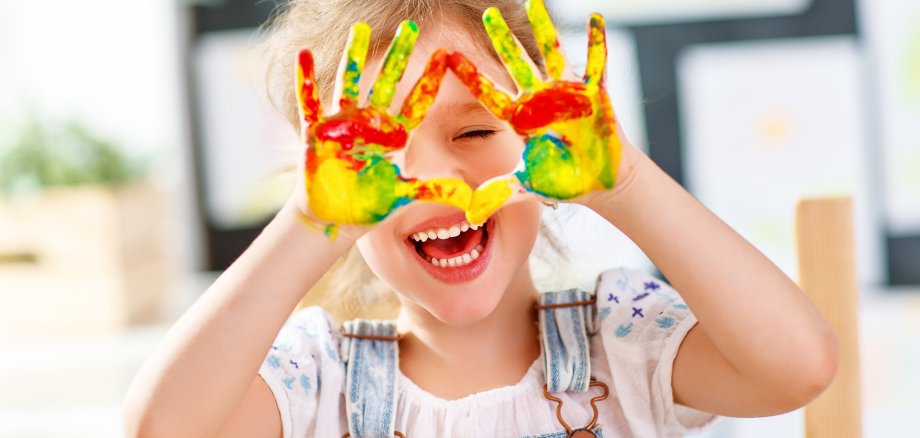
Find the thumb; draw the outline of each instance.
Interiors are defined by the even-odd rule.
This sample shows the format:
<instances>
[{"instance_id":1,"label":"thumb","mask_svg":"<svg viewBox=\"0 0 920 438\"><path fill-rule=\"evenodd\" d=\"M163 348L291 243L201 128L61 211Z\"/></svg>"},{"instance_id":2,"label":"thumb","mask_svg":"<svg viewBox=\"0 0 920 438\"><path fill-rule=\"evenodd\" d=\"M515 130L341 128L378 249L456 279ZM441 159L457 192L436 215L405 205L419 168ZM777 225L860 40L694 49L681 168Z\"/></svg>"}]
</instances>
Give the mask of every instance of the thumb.
<instances>
[{"instance_id":1,"label":"thumb","mask_svg":"<svg viewBox=\"0 0 920 438\"><path fill-rule=\"evenodd\" d=\"M467 221L471 224L482 224L497 210L507 205L523 202L538 200L539 196L527 190L513 172L505 175L493 178L486 181L474 190L472 196L469 208L466 212Z\"/></svg>"}]
</instances>

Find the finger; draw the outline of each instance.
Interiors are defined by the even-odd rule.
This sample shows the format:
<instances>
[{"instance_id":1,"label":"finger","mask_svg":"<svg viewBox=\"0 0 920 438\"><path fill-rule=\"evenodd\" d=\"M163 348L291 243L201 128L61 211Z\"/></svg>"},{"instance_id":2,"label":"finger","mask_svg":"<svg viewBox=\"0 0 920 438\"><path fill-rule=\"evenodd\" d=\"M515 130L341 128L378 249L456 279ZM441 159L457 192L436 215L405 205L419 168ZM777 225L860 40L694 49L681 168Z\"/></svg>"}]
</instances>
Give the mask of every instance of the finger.
<instances>
[{"instance_id":1,"label":"finger","mask_svg":"<svg viewBox=\"0 0 920 438\"><path fill-rule=\"evenodd\" d=\"M371 90L370 104L383 110L388 109L393 98L397 83L401 78L405 70L419 32L417 24L409 19L401 23L385 57L382 69Z\"/></svg>"},{"instance_id":2,"label":"finger","mask_svg":"<svg viewBox=\"0 0 920 438\"><path fill-rule=\"evenodd\" d=\"M470 205L470 201L472 194L472 190L466 182L460 179L454 178L433 178L423 181L415 179L410 180L413 190L412 199L425 202L434 202L452 206L461 210L465 210Z\"/></svg>"},{"instance_id":3,"label":"finger","mask_svg":"<svg viewBox=\"0 0 920 438\"><path fill-rule=\"evenodd\" d=\"M499 10L494 7L489 7L483 15L483 23L496 51L515 83L519 92L523 93L531 90L540 79L535 76L533 65L526 60L526 51L516 39L508 27Z\"/></svg>"},{"instance_id":4,"label":"finger","mask_svg":"<svg viewBox=\"0 0 920 438\"><path fill-rule=\"evenodd\" d=\"M544 59L544 64L548 75L552 80L557 80L561 79L566 66L565 58L560 50L560 43L557 32L549 16L543 0L528 0L526 5L528 17L532 27L537 44Z\"/></svg>"},{"instance_id":5,"label":"finger","mask_svg":"<svg viewBox=\"0 0 920 438\"><path fill-rule=\"evenodd\" d=\"M342 81L342 85L340 95L338 99L333 99L339 101L341 106L347 103L353 104L357 104L359 93L359 80L365 65L371 31L370 27L366 23L360 22L352 26L346 47L346 51L340 66L340 76Z\"/></svg>"},{"instance_id":6,"label":"finger","mask_svg":"<svg viewBox=\"0 0 920 438\"><path fill-rule=\"evenodd\" d=\"M458 52L453 52L450 56L448 62L450 68L458 78L481 103L493 114L498 118L502 120L506 120L510 118L510 112L512 105L512 100L509 95L497 89L491 81L479 73L476 67L464 56Z\"/></svg>"},{"instance_id":7,"label":"finger","mask_svg":"<svg viewBox=\"0 0 920 438\"><path fill-rule=\"evenodd\" d=\"M604 19L600 14L595 13L590 16L588 27L588 57L585 72L585 83L591 85L604 84L605 78L607 59L606 34L606 29Z\"/></svg>"},{"instance_id":8,"label":"finger","mask_svg":"<svg viewBox=\"0 0 920 438\"><path fill-rule=\"evenodd\" d=\"M303 50L299 53L298 62L296 86L296 91L298 99L298 110L302 122L302 126L308 126L317 122L322 112L318 89L315 79L315 74L314 61L310 50Z\"/></svg>"},{"instance_id":9,"label":"finger","mask_svg":"<svg viewBox=\"0 0 920 438\"><path fill-rule=\"evenodd\" d=\"M412 90L405 100L399 118L406 126L409 131L418 126L432 104L442 81L447 68L447 63L448 53L443 49L438 49L432 56L429 61L424 72L414 86Z\"/></svg>"},{"instance_id":10,"label":"finger","mask_svg":"<svg viewBox=\"0 0 920 438\"><path fill-rule=\"evenodd\" d=\"M469 207L466 212L467 221L471 224L480 224L485 222L494 212L507 205L533 199L535 195L522 186L516 176L512 173L490 179L483 183L473 192Z\"/></svg>"}]
</instances>

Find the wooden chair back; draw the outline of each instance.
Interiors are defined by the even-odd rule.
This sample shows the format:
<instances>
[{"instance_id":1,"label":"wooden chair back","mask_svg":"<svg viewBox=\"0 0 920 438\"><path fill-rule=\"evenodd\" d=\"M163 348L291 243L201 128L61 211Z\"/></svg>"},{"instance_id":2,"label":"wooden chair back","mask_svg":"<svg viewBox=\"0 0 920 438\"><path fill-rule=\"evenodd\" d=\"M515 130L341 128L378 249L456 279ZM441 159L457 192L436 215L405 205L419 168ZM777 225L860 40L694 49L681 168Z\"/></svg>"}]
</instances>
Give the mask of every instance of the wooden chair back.
<instances>
[{"instance_id":1,"label":"wooden chair back","mask_svg":"<svg viewBox=\"0 0 920 438\"><path fill-rule=\"evenodd\" d=\"M802 199L796 207L796 243L798 256L799 286L829 321L839 339L839 364L836 377L826 391L805 407L805 420L806 438L839 438L862 437L860 360L858 336L858 312L859 292L856 271L852 201L849 197Z\"/></svg>"}]
</instances>

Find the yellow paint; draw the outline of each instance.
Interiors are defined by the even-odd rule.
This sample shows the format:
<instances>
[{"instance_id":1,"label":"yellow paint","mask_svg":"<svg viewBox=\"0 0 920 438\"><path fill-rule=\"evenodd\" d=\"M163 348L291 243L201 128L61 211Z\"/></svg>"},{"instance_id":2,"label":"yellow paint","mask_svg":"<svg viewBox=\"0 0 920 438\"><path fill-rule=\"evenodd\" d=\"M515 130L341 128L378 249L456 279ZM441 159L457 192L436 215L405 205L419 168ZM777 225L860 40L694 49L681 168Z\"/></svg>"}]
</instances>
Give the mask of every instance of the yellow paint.
<instances>
[{"instance_id":1,"label":"yellow paint","mask_svg":"<svg viewBox=\"0 0 920 438\"><path fill-rule=\"evenodd\" d=\"M485 222L489 216L503 206L513 193L511 186L508 180L503 179L490 182L483 186L478 187L474 192L466 214L467 221L472 224L480 224Z\"/></svg>"}]
</instances>

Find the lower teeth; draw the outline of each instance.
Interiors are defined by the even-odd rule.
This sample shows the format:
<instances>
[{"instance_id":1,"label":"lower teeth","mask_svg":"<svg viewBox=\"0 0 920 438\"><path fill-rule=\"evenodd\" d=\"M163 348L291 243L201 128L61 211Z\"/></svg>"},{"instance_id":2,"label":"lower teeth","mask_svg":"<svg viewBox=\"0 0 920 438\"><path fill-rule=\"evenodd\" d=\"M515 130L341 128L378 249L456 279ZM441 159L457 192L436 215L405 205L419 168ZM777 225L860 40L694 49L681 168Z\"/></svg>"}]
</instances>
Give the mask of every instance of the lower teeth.
<instances>
[{"instance_id":1,"label":"lower teeth","mask_svg":"<svg viewBox=\"0 0 920 438\"><path fill-rule=\"evenodd\" d=\"M449 259L438 259L427 256L425 256L426 261L436 266L445 267L461 267L467 265L480 256L484 248L480 243L469 253Z\"/></svg>"}]
</instances>

